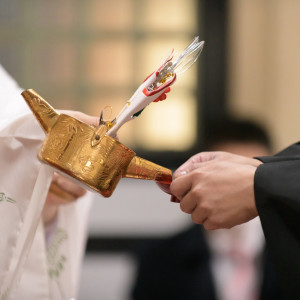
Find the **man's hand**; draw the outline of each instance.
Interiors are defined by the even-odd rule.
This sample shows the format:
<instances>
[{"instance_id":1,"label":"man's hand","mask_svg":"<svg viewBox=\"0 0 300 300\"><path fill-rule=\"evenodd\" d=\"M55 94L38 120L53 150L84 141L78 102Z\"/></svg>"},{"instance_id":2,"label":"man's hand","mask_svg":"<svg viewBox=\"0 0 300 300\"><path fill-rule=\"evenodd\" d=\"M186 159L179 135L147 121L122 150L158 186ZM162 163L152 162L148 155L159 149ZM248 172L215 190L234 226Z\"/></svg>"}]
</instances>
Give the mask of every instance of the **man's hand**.
<instances>
[{"instance_id":1,"label":"man's hand","mask_svg":"<svg viewBox=\"0 0 300 300\"><path fill-rule=\"evenodd\" d=\"M230 228L236 225L249 221L258 215L255 203L254 194L254 176L256 169L261 162L257 160L223 152L203 152L192 157L177 170L174 175L174 179L170 187L170 191L180 202L181 209L185 212L191 214L193 222L203 224L206 229L210 230L222 228Z\"/></svg>"}]
</instances>

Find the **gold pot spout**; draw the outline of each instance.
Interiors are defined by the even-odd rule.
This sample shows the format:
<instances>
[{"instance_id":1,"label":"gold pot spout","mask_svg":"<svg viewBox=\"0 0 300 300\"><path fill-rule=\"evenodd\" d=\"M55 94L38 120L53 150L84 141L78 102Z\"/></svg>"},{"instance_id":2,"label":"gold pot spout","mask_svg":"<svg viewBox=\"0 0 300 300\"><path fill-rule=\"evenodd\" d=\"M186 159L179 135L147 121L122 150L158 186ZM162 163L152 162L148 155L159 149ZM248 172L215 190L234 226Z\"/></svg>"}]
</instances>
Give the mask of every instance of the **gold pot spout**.
<instances>
[{"instance_id":1,"label":"gold pot spout","mask_svg":"<svg viewBox=\"0 0 300 300\"><path fill-rule=\"evenodd\" d=\"M168 169L154 163L146 160L137 156L133 157L133 158L129 164L123 177L128 178L143 179L150 180L154 180L161 183L170 184L172 181L172 171Z\"/></svg>"},{"instance_id":2,"label":"gold pot spout","mask_svg":"<svg viewBox=\"0 0 300 300\"><path fill-rule=\"evenodd\" d=\"M22 92L22 95L25 100L36 118L46 134L50 132L51 129L56 122L59 116L59 115L52 106L47 103L40 95L33 90L29 89Z\"/></svg>"}]
</instances>

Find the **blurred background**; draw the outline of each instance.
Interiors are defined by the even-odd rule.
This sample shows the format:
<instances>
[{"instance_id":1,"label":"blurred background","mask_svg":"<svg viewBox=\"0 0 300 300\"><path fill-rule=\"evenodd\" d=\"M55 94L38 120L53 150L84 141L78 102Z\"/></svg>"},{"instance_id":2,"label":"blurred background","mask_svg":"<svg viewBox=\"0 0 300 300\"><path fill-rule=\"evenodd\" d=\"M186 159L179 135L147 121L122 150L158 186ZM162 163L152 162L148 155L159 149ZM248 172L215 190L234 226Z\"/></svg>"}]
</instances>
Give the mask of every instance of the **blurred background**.
<instances>
[{"instance_id":1,"label":"blurred background","mask_svg":"<svg viewBox=\"0 0 300 300\"><path fill-rule=\"evenodd\" d=\"M34 89L56 108L78 110L97 116L107 104L113 107L113 118L144 79L157 68L172 48L179 52L197 36L206 41L205 47L196 65L180 77L166 100L149 106L140 117L124 126L119 134L120 141L136 151L138 155L173 169L177 167L193 154L203 150L203 145L211 124L228 113L240 118L249 118L265 126L272 136L274 152L300 139L300 83L300 58L298 54L300 45L300 1L296 0L163 0L87 0L83 1L61 0L0 0L0 62L22 87ZM178 205L169 202L169 198L151 182L122 180L111 198L105 199L96 195L90 218L88 243L79 290L79 299L130 299L129 294L136 268L135 257L136 250L146 242L163 238L179 231L190 224L190 218L179 210Z\"/></svg>"}]
</instances>

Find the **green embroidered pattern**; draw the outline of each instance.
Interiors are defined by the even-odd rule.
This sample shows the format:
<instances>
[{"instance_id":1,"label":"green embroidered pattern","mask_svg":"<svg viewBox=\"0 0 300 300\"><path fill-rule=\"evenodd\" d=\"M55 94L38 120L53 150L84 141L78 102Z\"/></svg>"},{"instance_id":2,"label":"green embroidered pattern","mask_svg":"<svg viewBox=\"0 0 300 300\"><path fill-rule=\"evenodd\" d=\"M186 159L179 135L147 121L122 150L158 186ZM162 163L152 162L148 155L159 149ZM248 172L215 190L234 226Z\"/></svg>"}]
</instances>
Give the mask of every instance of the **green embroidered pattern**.
<instances>
[{"instance_id":1,"label":"green embroidered pattern","mask_svg":"<svg viewBox=\"0 0 300 300\"><path fill-rule=\"evenodd\" d=\"M7 289L3 292L4 293L0 295L0 300L4 300L7 299L7 298L9 294L9 289Z\"/></svg>"},{"instance_id":2,"label":"green embroidered pattern","mask_svg":"<svg viewBox=\"0 0 300 300\"><path fill-rule=\"evenodd\" d=\"M48 272L49 276L51 279L55 277L59 277L60 273L64 268L64 262L66 261L66 257L63 255L59 257L55 265L49 268Z\"/></svg>"},{"instance_id":3,"label":"green embroidered pattern","mask_svg":"<svg viewBox=\"0 0 300 300\"><path fill-rule=\"evenodd\" d=\"M4 192L0 192L0 202L4 202L4 201L14 204L17 202L15 200L7 196Z\"/></svg>"},{"instance_id":4,"label":"green embroidered pattern","mask_svg":"<svg viewBox=\"0 0 300 300\"><path fill-rule=\"evenodd\" d=\"M58 227L55 231L54 235L50 244L47 251L48 273L49 278L55 282L58 288L61 300L66 299L64 288L60 280L61 280L60 276L64 269L67 261L67 257L62 253L61 245L62 246L68 238L68 234L66 230Z\"/></svg>"},{"instance_id":5,"label":"green embroidered pattern","mask_svg":"<svg viewBox=\"0 0 300 300\"><path fill-rule=\"evenodd\" d=\"M59 253L60 246L62 245L65 240L67 240L68 236L67 232L63 229L58 227L54 234L53 240L52 240L47 252L48 269L48 273L50 278L59 277L61 272L64 268L65 263L67 259L65 255Z\"/></svg>"}]
</instances>

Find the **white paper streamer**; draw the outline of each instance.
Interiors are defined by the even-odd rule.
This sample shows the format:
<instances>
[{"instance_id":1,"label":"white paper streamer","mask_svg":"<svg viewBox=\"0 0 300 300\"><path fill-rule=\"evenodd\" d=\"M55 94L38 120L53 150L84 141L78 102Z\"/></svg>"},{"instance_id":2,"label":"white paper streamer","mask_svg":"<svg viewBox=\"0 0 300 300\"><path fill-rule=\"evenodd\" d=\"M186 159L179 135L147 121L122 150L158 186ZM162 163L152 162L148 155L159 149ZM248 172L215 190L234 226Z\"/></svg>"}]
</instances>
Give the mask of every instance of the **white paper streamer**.
<instances>
[{"instance_id":1,"label":"white paper streamer","mask_svg":"<svg viewBox=\"0 0 300 300\"><path fill-rule=\"evenodd\" d=\"M13 299L13 295L18 285L24 264L29 251L33 241L38 224L48 191L49 187L52 177L53 173L53 169L45 165L41 165L32 195L29 203L27 209L24 221L18 238L16 247L14 251L8 273L1 287L2 292L0 299Z\"/></svg>"}]
</instances>

